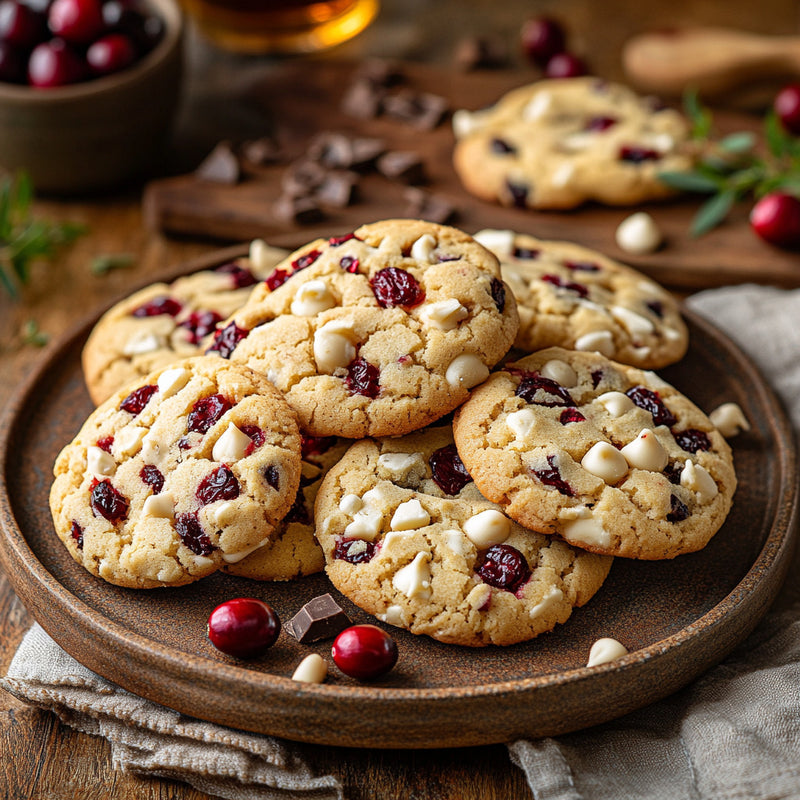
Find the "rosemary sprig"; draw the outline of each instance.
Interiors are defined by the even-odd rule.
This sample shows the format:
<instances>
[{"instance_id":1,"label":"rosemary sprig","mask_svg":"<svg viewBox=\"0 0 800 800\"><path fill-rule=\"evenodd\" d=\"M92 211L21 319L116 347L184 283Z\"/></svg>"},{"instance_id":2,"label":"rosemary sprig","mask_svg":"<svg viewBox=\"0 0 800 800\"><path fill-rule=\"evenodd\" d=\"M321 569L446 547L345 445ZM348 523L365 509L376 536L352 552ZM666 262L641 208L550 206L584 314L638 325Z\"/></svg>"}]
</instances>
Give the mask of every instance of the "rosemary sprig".
<instances>
[{"instance_id":1,"label":"rosemary sprig","mask_svg":"<svg viewBox=\"0 0 800 800\"><path fill-rule=\"evenodd\" d=\"M90 270L93 275L103 275L115 269L124 269L133 266L136 257L131 253L117 253L96 256L92 261L90 265Z\"/></svg>"},{"instance_id":2,"label":"rosemary sprig","mask_svg":"<svg viewBox=\"0 0 800 800\"><path fill-rule=\"evenodd\" d=\"M690 231L693 236L701 236L720 224L727 216L736 202L750 196L757 199L772 191L780 190L800 194L800 140L786 131L774 111L767 113L764 122L764 136L767 152L762 156L756 152L756 138L751 132L743 131L732 133L719 140L712 140L713 119L712 112L702 105L695 91L688 91L684 96L683 105L691 126L692 137L701 143L704 152L694 170L685 172L664 172L659 175L661 181L678 190L709 195L692 220Z\"/></svg>"},{"instance_id":3,"label":"rosemary sprig","mask_svg":"<svg viewBox=\"0 0 800 800\"><path fill-rule=\"evenodd\" d=\"M18 296L20 287L29 281L31 264L40 259L52 258L60 247L72 241L86 231L83 226L73 223L58 223L35 218L32 211L33 189L30 179L24 172L13 177L5 176L0 183L0 284L14 299Z\"/></svg>"},{"instance_id":4,"label":"rosemary sprig","mask_svg":"<svg viewBox=\"0 0 800 800\"><path fill-rule=\"evenodd\" d=\"M43 347L49 342L50 336L47 332L43 331L39 328L38 323L33 319L28 319L24 324L21 330L21 338L23 343L29 345L37 347Z\"/></svg>"}]
</instances>

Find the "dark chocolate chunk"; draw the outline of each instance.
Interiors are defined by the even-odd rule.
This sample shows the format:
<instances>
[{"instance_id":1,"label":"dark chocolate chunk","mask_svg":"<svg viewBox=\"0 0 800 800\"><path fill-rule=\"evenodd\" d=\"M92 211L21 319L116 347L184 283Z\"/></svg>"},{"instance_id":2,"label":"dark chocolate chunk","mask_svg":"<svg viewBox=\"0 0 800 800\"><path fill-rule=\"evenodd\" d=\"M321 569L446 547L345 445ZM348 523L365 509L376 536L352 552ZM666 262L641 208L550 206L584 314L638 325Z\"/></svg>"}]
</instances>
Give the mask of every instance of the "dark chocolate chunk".
<instances>
[{"instance_id":1,"label":"dark chocolate chunk","mask_svg":"<svg viewBox=\"0 0 800 800\"><path fill-rule=\"evenodd\" d=\"M509 65L509 54L505 41L499 36L475 36L462 39L458 44L454 56L455 66L464 71L469 71L477 69L488 69L505 67Z\"/></svg>"},{"instance_id":2,"label":"dark chocolate chunk","mask_svg":"<svg viewBox=\"0 0 800 800\"><path fill-rule=\"evenodd\" d=\"M309 197L296 197L283 193L273 205L272 211L277 220L287 223L307 224L317 222L325 217L315 198Z\"/></svg>"},{"instance_id":3,"label":"dark chocolate chunk","mask_svg":"<svg viewBox=\"0 0 800 800\"><path fill-rule=\"evenodd\" d=\"M358 79L353 82L345 92L341 102L341 110L348 115L360 119L373 119L379 116L381 112L383 100L386 94L386 89L367 79Z\"/></svg>"},{"instance_id":4,"label":"dark chocolate chunk","mask_svg":"<svg viewBox=\"0 0 800 800\"><path fill-rule=\"evenodd\" d=\"M407 188L404 195L409 204L405 212L405 217L422 219L441 224L446 224L452 221L457 215L457 210L448 199L441 195L436 194L417 188Z\"/></svg>"},{"instance_id":5,"label":"dark chocolate chunk","mask_svg":"<svg viewBox=\"0 0 800 800\"><path fill-rule=\"evenodd\" d=\"M240 178L240 164L228 141L224 141L219 143L195 170L195 176L200 180L229 185L236 185Z\"/></svg>"},{"instance_id":6,"label":"dark chocolate chunk","mask_svg":"<svg viewBox=\"0 0 800 800\"><path fill-rule=\"evenodd\" d=\"M301 158L290 165L283 173L281 183L283 193L291 197L299 198L313 194L326 178L328 171L316 161L308 158Z\"/></svg>"},{"instance_id":7,"label":"dark chocolate chunk","mask_svg":"<svg viewBox=\"0 0 800 800\"><path fill-rule=\"evenodd\" d=\"M402 181L409 184L417 184L425 182L426 176L424 164L418 153L410 151L390 151L381 156L376 162L377 170L389 179Z\"/></svg>"},{"instance_id":8,"label":"dark chocolate chunk","mask_svg":"<svg viewBox=\"0 0 800 800\"><path fill-rule=\"evenodd\" d=\"M380 139L361 137L352 138L343 134L326 132L318 135L314 138L308 148L307 153L308 158L330 169L356 169L370 166L378 156L385 151L385 145Z\"/></svg>"},{"instance_id":9,"label":"dark chocolate chunk","mask_svg":"<svg viewBox=\"0 0 800 800\"><path fill-rule=\"evenodd\" d=\"M441 123L448 109L448 103L446 99L434 94L423 92L418 92L408 89L403 89L396 93L386 96L383 101L383 110L387 115L407 123L421 130L432 130Z\"/></svg>"},{"instance_id":10,"label":"dark chocolate chunk","mask_svg":"<svg viewBox=\"0 0 800 800\"><path fill-rule=\"evenodd\" d=\"M284 626L288 633L294 637L298 642L307 643L333 637L352 624L343 610L328 593L314 598L304 605Z\"/></svg>"},{"instance_id":11,"label":"dark chocolate chunk","mask_svg":"<svg viewBox=\"0 0 800 800\"><path fill-rule=\"evenodd\" d=\"M328 172L321 184L314 191L313 198L322 205L338 208L345 208L353 201L359 177L357 173L345 170L333 170Z\"/></svg>"},{"instance_id":12,"label":"dark chocolate chunk","mask_svg":"<svg viewBox=\"0 0 800 800\"><path fill-rule=\"evenodd\" d=\"M403 82L405 78L403 71L397 63L378 58L372 58L364 61L357 70L354 76L354 80L366 80L376 86L391 87Z\"/></svg>"},{"instance_id":13,"label":"dark chocolate chunk","mask_svg":"<svg viewBox=\"0 0 800 800\"><path fill-rule=\"evenodd\" d=\"M274 139L270 137L262 137L257 139L246 141L241 145L240 152L243 159L255 165L262 166L279 163L284 160L285 155L279 143Z\"/></svg>"}]
</instances>

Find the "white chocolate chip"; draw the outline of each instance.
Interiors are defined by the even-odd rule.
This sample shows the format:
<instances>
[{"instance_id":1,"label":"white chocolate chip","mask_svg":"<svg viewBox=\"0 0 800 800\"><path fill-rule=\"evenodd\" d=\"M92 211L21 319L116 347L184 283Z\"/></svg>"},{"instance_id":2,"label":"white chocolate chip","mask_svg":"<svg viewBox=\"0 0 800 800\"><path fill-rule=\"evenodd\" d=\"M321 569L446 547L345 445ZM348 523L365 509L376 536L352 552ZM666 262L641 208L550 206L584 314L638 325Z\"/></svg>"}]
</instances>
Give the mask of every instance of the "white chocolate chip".
<instances>
[{"instance_id":1,"label":"white chocolate chip","mask_svg":"<svg viewBox=\"0 0 800 800\"><path fill-rule=\"evenodd\" d=\"M625 655L629 652L620 642L615 639L606 637L596 640L591 646L587 663L587 667L595 666L611 662Z\"/></svg>"},{"instance_id":2,"label":"white chocolate chip","mask_svg":"<svg viewBox=\"0 0 800 800\"><path fill-rule=\"evenodd\" d=\"M584 150L593 144L597 139L597 133L590 131L579 131L563 137L559 142L560 147L565 150L571 152L578 152Z\"/></svg>"},{"instance_id":3,"label":"white chocolate chip","mask_svg":"<svg viewBox=\"0 0 800 800\"><path fill-rule=\"evenodd\" d=\"M550 181L552 185L557 188L562 188L568 186L574 175L575 167L571 161L569 161L559 165L552 174Z\"/></svg>"},{"instance_id":4,"label":"white chocolate chip","mask_svg":"<svg viewBox=\"0 0 800 800\"><path fill-rule=\"evenodd\" d=\"M383 473L396 483L405 483L414 479L420 481L424 478L426 471L425 462L421 453L383 453L378 458L379 477L384 477Z\"/></svg>"},{"instance_id":5,"label":"white chocolate chip","mask_svg":"<svg viewBox=\"0 0 800 800\"><path fill-rule=\"evenodd\" d=\"M397 571L393 577L392 582L393 587L404 594L409 598L419 596L423 599L429 598L431 593L430 585L431 579L429 564L429 553L419 552L411 563Z\"/></svg>"},{"instance_id":6,"label":"white chocolate chip","mask_svg":"<svg viewBox=\"0 0 800 800\"><path fill-rule=\"evenodd\" d=\"M390 522L390 527L392 531L399 531L412 530L427 526L430 522L430 516L416 497L400 504L395 511Z\"/></svg>"},{"instance_id":7,"label":"white chocolate chip","mask_svg":"<svg viewBox=\"0 0 800 800\"><path fill-rule=\"evenodd\" d=\"M601 522L594 518L589 510L585 509L583 515L577 519L562 523L561 530L563 537L571 542L585 543L586 545L607 548L611 541L610 533L602 526Z\"/></svg>"},{"instance_id":8,"label":"white chocolate chip","mask_svg":"<svg viewBox=\"0 0 800 800\"><path fill-rule=\"evenodd\" d=\"M138 331L128 339L123 348L123 354L127 356L131 356L149 353L157 350L166 346L166 339L162 336L149 331Z\"/></svg>"},{"instance_id":9,"label":"white chocolate chip","mask_svg":"<svg viewBox=\"0 0 800 800\"><path fill-rule=\"evenodd\" d=\"M466 520L463 525L466 536L480 549L486 548L496 544L500 544L508 538L511 528L509 519L500 512L494 509L487 509Z\"/></svg>"},{"instance_id":10,"label":"white chocolate chip","mask_svg":"<svg viewBox=\"0 0 800 800\"><path fill-rule=\"evenodd\" d=\"M312 683L319 684L323 683L327 675L327 664L323 658L317 653L311 653L304 658L297 667L292 675L292 679L299 682Z\"/></svg>"},{"instance_id":11,"label":"white chocolate chip","mask_svg":"<svg viewBox=\"0 0 800 800\"><path fill-rule=\"evenodd\" d=\"M655 330L654 324L647 318L629 309L622 306L614 305L610 307L610 312L613 318L618 322L633 336L637 336L652 334Z\"/></svg>"},{"instance_id":12,"label":"white chocolate chip","mask_svg":"<svg viewBox=\"0 0 800 800\"><path fill-rule=\"evenodd\" d=\"M596 331L585 334L577 339L574 344L575 350L586 352L597 352L610 358L614 356L616 350L612 333L609 331L601 330L603 331Z\"/></svg>"},{"instance_id":13,"label":"white chocolate chip","mask_svg":"<svg viewBox=\"0 0 800 800\"><path fill-rule=\"evenodd\" d=\"M513 412L506 417L506 423L517 439L523 442L527 440L537 425L537 417L533 410L529 408L524 408L518 411Z\"/></svg>"},{"instance_id":14,"label":"white chocolate chip","mask_svg":"<svg viewBox=\"0 0 800 800\"><path fill-rule=\"evenodd\" d=\"M661 244L663 239L661 232L652 216L646 212L636 212L622 221L616 230L615 237L617 245L626 252L639 255L655 252Z\"/></svg>"},{"instance_id":15,"label":"white chocolate chip","mask_svg":"<svg viewBox=\"0 0 800 800\"><path fill-rule=\"evenodd\" d=\"M454 134L456 139L462 138L481 129L485 123L485 119L487 115L485 111L472 112L465 109L457 109L452 116L452 125Z\"/></svg>"},{"instance_id":16,"label":"white chocolate chip","mask_svg":"<svg viewBox=\"0 0 800 800\"><path fill-rule=\"evenodd\" d=\"M712 423L726 439L737 435L742 431L749 431L751 427L742 410L739 405L733 402L729 402L721 405L710 413L709 417Z\"/></svg>"},{"instance_id":17,"label":"white chocolate chip","mask_svg":"<svg viewBox=\"0 0 800 800\"><path fill-rule=\"evenodd\" d=\"M224 528L235 522L238 514L236 504L226 501L219 505L214 512L214 523L217 528Z\"/></svg>"},{"instance_id":18,"label":"white chocolate chip","mask_svg":"<svg viewBox=\"0 0 800 800\"><path fill-rule=\"evenodd\" d=\"M695 493L698 501L702 506L711 501L718 493L718 488L716 483L713 478L703 466L698 464L694 464L691 460L687 460L680 476L680 484L685 488Z\"/></svg>"},{"instance_id":19,"label":"white chocolate chip","mask_svg":"<svg viewBox=\"0 0 800 800\"><path fill-rule=\"evenodd\" d=\"M174 518L174 498L170 493L162 492L161 494L151 495L146 498L142 508L142 515L151 517L171 519Z\"/></svg>"},{"instance_id":20,"label":"white chocolate chip","mask_svg":"<svg viewBox=\"0 0 800 800\"><path fill-rule=\"evenodd\" d=\"M122 429L115 437L113 446L113 450L121 457L128 457L134 455L141 449L143 439L147 433L147 429L133 425L129 425Z\"/></svg>"},{"instance_id":21,"label":"white chocolate chip","mask_svg":"<svg viewBox=\"0 0 800 800\"><path fill-rule=\"evenodd\" d=\"M239 551L231 552L223 552L222 557L225 562L231 564L237 563L269 543L269 539L266 539L253 546Z\"/></svg>"},{"instance_id":22,"label":"white chocolate chip","mask_svg":"<svg viewBox=\"0 0 800 800\"><path fill-rule=\"evenodd\" d=\"M364 508L355 514L352 521L347 525L344 531L344 536L350 538L356 538L373 541L382 528L383 516L379 510L372 508Z\"/></svg>"},{"instance_id":23,"label":"white chocolate chip","mask_svg":"<svg viewBox=\"0 0 800 800\"><path fill-rule=\"evenodd\" d=\"M571 388L576 386L578 382L577 375L572 367L565 362L558 359L551 359L542 366L540 373L543 377L553 380L567 388Z\"/></svg>"},{"instance_id":24,"label":"white chocolate chip","mask_svg":"<svg viewBox=\"0 0 800 800\"><path fill-rule=\"evenodd\" d=\"M231 421L225 431L219 438L214 445L212 451L212 457L215 461L228 463L239 460L245 456L247 448L253 445L253 441L233 423Z\"/></svg>"},{"instance_id":25,"label":"white chocolate chip","mask_svg":"<svg viewBox=\"0 0 800 800\"><path fill-rule=\"evenodd\" d=\"M466 544L467 540L463 532L456 529L449 529L444 532L445 541L448 548L457 555L466 555L468 549Z\"/></svg>"},{"instance_id":26,"label":"white chocolate chip","mask_svg":"<svg viewBox=\"0 0 800 800\"><path fill-rule=\"evenodd\" d=\"M644 428L634 441L621 448L620 452L631 467L656 472L662 471L669 461L667 452L658 440L652 430Z\"/></svg>"},{"instance_id":27,"label":"white chocolate chip","mask_svg":"<svg viewBox=\"0 0 800 800\"><path fill-rule=\"evenodd\" d=\"M633 402L625 393L614 391L602 394L595 400L604 407L611 417L618 418L636 406Z\"/></svg>"},{"instance_id":28,"label":"white chocolate chip","mask_svg":"<svg viewBox=\"0 0 800 800\"><path fill-rule=\"evenodd\" d=\"M404 543L409 540L410 533L403 531L390 531L383 539L380 550L381 557L387 557L392 558L400 554L396 552L399 548L404 547Z\"/></svg>"},{"instance_id":29,"label":"white chocolate chip","mask_svg":"<svg viewBox=\"0 0 800 800\"><path fill-rule=\"evenodd\" d=\"M447 383L452 386L469 389L485 381L489 375L489 369L478 357L472 354L462 354L453 359L446 371L445 376Z\"/></svg>"},{"instance_id":30,"label":"white chocolate chip","mask_svg":"<svg viewBox=\"0 0 800 800\"><path fill-rule=\"evenodd\" d=\"M113 457L108 453L99 447L95 446L91 446L87 448L87 468L90 474L97 478L112 477L116 471L116 463Z\"/></svg>"},{"instance_id":31,"label":"white chocolate chip","mask_svg":"<svg viewBox=\"0 0 800 800\"><path fill-rule=\"evenodd\" d=\"M333 374L338 368L345 368L355 359L356 351L352 323L340 320L333 320L326 323L315 332L313 346L313 352L317 367L322 373Z\"/></svg>"},{"instance_id":32,"label":"white chocolate chip","mask_svg":"<svg viewBox=\"0 0 800 800\"><path fill-rule=\"evenodd\" d=\"M468 316L469 312L457 299L453 298L428 304L423 307L420 314L424 321L429 325L440 330L451 330L456 328L460 322Z\"/></svg>"},{"instance_id":33,"label":"white chocolate chip","mask_svg":"<svg viewBox=\"0 0 800 800\"><path fill-rule=\"evenodd\" d=\"M403 608L398 605L390 605L383 614L379 614L378 617L381 621L394 626L404 626L404 615Z\"/></svg>"},{"instance_id":34,"label":"white chocolate chip","mask_svg":"<svg viewBox=\"0 0 800 800\"><path fill-rule=\"evenodd\" d=\"M529 617L534 618L543 614L553 606L558 604L563 598L563 593L561 589L552 585L540 602L533 606L529 612Z\"/></svg>"},{"instance_id":35,"label":"white chocolate chip","mask_svg":"<svg viewBox=\"0 0 800 800\"><path fill-rule=\"evenodd\" d=\"M553 105L553 97L551 93L547 92L538 92L528 103L523 109L521 115L523 120L527 121L536 120L542 117L550 110Z\"/></svg>"},{"instance_id":36,"label":"white chocolate chip","mask_svg":"<svg viewBox=\"0 0 800 800\"><path fill-rule=\"evenodd\" d=\"M581 459L581 466L590 473L600 478L608 484L616 484L628 471L628 464L625 457L611 443L601 441L594 444Z\"/></svg>"},{"instance_id":37,"label":"white chocolate chip","mask_svg":"<svg viewBox=\"0 0 800 800\"><path fill-rule=\"evenodd\" d=\"M211 558L206 557L192 554L189 559L192 565L196 569L206 569L214 565L215 561Z\"/></svg>"},{"instance_id":38,"label":"white chocolate chip","mask_svg":"<svg viewBox=\"0 0 800 800\"><path fill-rule=\"evenodd\" d=\"M336 305L336 300L325 281L318 279L308 281L300 286L290 306L291 313L297 316L313 316L331 308Z\"/></svg>"},{"instance_id":39,"label":"white chocolate chip","mask_svg":"<svg viewBox=\"0 0 800 800\"><path fill-rule=\"evenodd\" d=\"M159 442L157 437L151 429L142 441L141 455L146 464L158 465L162 461L163 457L162 449L166 450Z\"/></svg>"},{"instance_id":40,"label":"white chocolate chip","mask_svg":"<svg viewBox=\"0 0 800 800\"><path fill-rule=\"evenodd\" d=\"M436 239L430 234L425 234L413 243L410 253L411 257L418 262L424 264L435 263L435 259L433 253L437 245Z\"/></svg>"},{"instance_id":41,"label":"white chocolate chip","mask_svg":"<svg viewBox=\"0 0 800 800\"><path fill-rule=\"evenodd\" d=\"M672 341L678 341L684 339L684 334L681 332L665 326L662 329L662 333L665 339Z\"/></svg>"},{"instance_id":42,"label":"white chocolate chip","mask_svg":"<svg viewBox=\"0 0 800 800\"><path fill-rule=\"evenodd\" d=\"M358 495L352 494L346 494L340 499L339 508L343 513L350 515L354 514L363 508L364 504L362 500Z\"/></svg>"},{"instance_id":43,"label":"white chocolate chip","mask_svg":"<svg viewBox=\"0 0 800 800\"><path fill-rule=\"evenodd\" d=\"M491 587L487 584L481 583L472 588L465 598L467 605L473 608L480 609L485 606L491 595Z\"/></svg>"},{"instance_id":44,"label":"white chocolate chip","mask_svg":"<svg viewBox=\"0 0 800 800\"><path fill-rule=\"evenodd\" d=\"M166 370L158 377L157 384L163 400L174 395L187 384L191 376L189 371L181 367Z\"/></svg>"},{"instance_id":45,"label":"white chocolate chip","mask_svg":"<svg viewBox=\"0 0 800 800\"><path fill-rule=\"evenodd\" d=\"M512 255L514 249L515 235L514 231L508 230L484 229L474 234L473 238L479 243L500 258Z\"/></svg>"}]
</instances>

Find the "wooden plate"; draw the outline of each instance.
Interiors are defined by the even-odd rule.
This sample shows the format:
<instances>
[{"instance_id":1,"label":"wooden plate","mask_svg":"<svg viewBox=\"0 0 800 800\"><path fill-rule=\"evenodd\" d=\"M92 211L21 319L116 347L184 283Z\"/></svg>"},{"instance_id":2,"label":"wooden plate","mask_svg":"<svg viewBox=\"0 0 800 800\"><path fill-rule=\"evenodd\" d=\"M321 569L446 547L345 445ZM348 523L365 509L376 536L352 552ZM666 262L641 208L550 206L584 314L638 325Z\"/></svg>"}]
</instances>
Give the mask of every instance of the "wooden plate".
<instances>
[{"instance_id":1,"label":"wooden plate","mask_svg":"<svg viewBox=\"0 0 800 800\"><path fill-rule=\"evenodd\" d=\"M636 562L617 559L602 590L564 626L531 642L507 648L461 649L391 628L401 653L397 668L379 683L362 685L342 676L334 667L324 685L299 685L289 678L300 658L314 650L330 660L329 642L301 646L284 632L266 657L253 663L236 662L215 652L205 636L206 617L216 604L233 596L254 595L270 602L285 621L312 596L333 590L323 575L273 585L218 575L179 589L136 591L115 587L91 576L72 560L53 532L48 503L52 464L60 448L72 438L92 408L82 380L79 355L93 319L50 348L49 356L15 395L0 425L0 523L0 554L11 584L32 614L56 641L82 663L133 692L193 716L240 728L308 742L361 747L407 748L475 745L564 733L608 720L669 695L721 659L754 628L777 592L788 568L798 511L796 454L792 432L782 409L749 360L721 332L687 312L693 344L685 360L662 374L709 411L725 400L739 403L754 428L732 441L740 486L729 519L704 551L667 562ZM632 652L617 662L590 669L584 667L591 643L600 636L618 637ZM341 602L355 623L373 620L342 597ZM220 254L183 266L186 272L221 262Z\"/></svg>"}]
</instances>

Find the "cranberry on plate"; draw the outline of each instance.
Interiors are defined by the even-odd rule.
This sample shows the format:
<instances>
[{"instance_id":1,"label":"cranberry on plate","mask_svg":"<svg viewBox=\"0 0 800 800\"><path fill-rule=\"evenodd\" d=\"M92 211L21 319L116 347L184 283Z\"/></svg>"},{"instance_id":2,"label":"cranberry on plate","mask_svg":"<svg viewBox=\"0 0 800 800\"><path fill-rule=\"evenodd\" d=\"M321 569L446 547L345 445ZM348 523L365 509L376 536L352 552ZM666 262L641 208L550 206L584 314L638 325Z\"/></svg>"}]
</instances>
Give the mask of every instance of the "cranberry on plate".
<instances>
[{"instance_id":1,"label":"cranberry on plate","mask_svg":"<svg viewBox=\"0 0 800 800\"><path fill-rule=\"evenodd\" d=\"M389 672L397 662L398 654L397 646L390 635L375 625L364 624L348 627L336 637L332 647L332 657L338 668L348 676L361 680L370 680L381 676Z\"/></svg>"},{"instance_id":2,"label":"cranberry on plate","mask_svg":"<svg viewBox=\"0 0 800 800\"><path fill-rule=\"evenodd\" d=\"M244 659L257 657L264 654L277 640L281 627L280 619L272 607L259 599L242 597L226 601L215 608L211 613L208 620L208 636L211 642L218 650L232 656Z\"/></svg>"},{"instance_id":3,"label":"cranberry on plate","mask_svg":"<svg viewBox=\"0 0 800 800\"><path fill-rule=\"evenodd\" d=\"M794 195L783 192L773 192L766 195L757 202L750 213L750 224L755 233L766 241L780 247L792 249L800 248L800 199Z\"/></svg>"}]
</instances>

